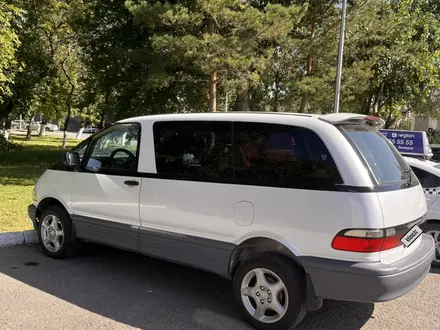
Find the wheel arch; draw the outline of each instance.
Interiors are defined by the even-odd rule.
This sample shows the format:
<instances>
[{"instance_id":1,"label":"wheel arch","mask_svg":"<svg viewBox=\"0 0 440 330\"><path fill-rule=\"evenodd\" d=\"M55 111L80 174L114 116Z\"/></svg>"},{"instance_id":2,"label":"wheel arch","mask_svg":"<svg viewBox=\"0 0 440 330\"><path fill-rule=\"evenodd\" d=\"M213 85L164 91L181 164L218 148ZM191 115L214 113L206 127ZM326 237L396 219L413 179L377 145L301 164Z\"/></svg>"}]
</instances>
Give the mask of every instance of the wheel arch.
<instances>
[{"instance_id":1,"label":"wheel arch","mask_svg":"<svg viewBox=\"0 0 440 330\"><path fill-rule=\"evenodd\" d=\"M285 244L275 239L262 236L257 236L246 239L235 247L230 257L228 269L228 276L233 277L237 269L242 262L254 255L260 253L269 253L267 252L277 253L289 259L300 268L305 274L305 271L300 260L297 255L299 254L293 247L289 247Z\"/></svg>"},{"instance_id":2,"label":"wheel arch","mask_svg":"<svg viewBox=\"0 0 440 330\"><path fill-rule=\"evenodd\" d=\"M257 236L246 239L238 245L235 248L231 254L228 269L228 277L233 278L240 264L256 254L265 253L277 253L293 263L304 276L306 288L306 295L305 308L309 311L314 311L320 309L323 303L323 299L316 296L313 283L309 275L298 257L300 255L299 251L289 244L275 239L262 236Z\"/></svg>"},{"instance_id":3,"label":"wheel arch","mask_svg":"<svg viewBox=\"0 0 440 330\"><path fill-rule=\"evenodd\" d=\"M59 206L65 210L68 215L69 213L67 207L58 199L54 197L50 196L46 196L48 197L45 197L38 203L35 216L37 224L39 222L39 218L43 210L51 206Z\"/></svg>"}]
</instances>

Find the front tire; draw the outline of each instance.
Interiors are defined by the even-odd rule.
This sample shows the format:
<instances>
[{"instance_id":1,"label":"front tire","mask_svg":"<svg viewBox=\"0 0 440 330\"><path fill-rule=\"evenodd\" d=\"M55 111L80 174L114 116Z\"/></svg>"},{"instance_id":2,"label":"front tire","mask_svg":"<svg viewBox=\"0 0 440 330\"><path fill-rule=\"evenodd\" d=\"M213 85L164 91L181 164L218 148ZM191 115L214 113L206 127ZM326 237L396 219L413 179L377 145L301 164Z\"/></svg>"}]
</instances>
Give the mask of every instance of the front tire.
<instances>
[{"instance_id":1,"label":"front tire","mask_svg":"<svg viewBox=\"0 0 440 330\"><path fill-rule=\"evenodd\" d=\"M62 207L55 205L43 210L40 217L38 233L40 245L44 253L50 257L57 259L67 258L76 255L79 251L80 243L76 240L73 239L72 231L73 229L72 223L69 215Z\"/></svg>"},{"instance_id":2,"label":"front tire","mask_svg":"<svg viewBox=\"0 0 440 330\"><path fill-rule=\"evenodd\" d=\"M440 267L440 223L438 223L428 222L425 227L424 229L425 233L430 235L434 239L436 246L436 252L435 259L432 263L432 265L436 267Z\"/></svg>"},{"instance_id":3,"label":"front tire","mask_svg":"<svg viewBox=\"0 0 440 330\"><path fill-rule=\"evenodd\" d=\"M265 253L246 261L240 265L234 277L233 284L233 291L236 302L244 318L253 326L257 329L266 330L288 330L292 329L302 321L306 315L305 304L306 282L303 274L299 268L292 262L286 258L277 254L269 253Z\"/></svg>"}]
</instances>

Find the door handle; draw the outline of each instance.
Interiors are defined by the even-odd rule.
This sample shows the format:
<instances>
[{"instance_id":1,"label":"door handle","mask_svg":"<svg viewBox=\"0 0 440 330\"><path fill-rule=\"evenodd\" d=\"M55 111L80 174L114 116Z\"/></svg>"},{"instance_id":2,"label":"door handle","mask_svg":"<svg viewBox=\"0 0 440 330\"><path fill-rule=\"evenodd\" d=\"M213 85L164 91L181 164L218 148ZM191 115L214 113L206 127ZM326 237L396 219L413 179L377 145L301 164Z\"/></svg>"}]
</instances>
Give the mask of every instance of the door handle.
<instances>
[{"instance_id":1,"label":"door handle","mask_svg":"<svg viewBox=\"0 0 440 330\"><path fill-rule=\"evenodd\" d=\"M138 186L139 184L139 182L134 180L128 180L123 182L125 183L123 184L130 186Z\"/></svg>"}]
</instances>

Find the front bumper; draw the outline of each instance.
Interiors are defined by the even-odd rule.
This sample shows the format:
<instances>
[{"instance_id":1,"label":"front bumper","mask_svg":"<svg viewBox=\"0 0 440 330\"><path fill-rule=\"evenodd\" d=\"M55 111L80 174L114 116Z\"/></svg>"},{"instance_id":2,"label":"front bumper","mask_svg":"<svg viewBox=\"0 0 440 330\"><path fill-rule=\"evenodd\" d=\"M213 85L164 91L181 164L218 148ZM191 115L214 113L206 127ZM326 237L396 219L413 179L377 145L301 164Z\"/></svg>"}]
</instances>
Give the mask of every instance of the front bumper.
<instances>
[{"instance_id":1,"label":"front bumper","mask_svg":"<svg viewBox=\"0 0 440 330\"><path fill-rule=\"evenodd\" d=\"M401 260L393 264L388 265L380 262L368 263L359 263L310 257L304 257L300 259L311 280L316 297L326 299L374 303L375 302L383 302L395 299L406 294L416 287L425 277L430 272L431 264L435 256L435 244L433 238L423 233L421 245L412 254Z\"/></svg>"},{"instance_id":2,"label":"front bumper","mask_svg":"<svg viewBox=\"0 0 440 330\"><path fill-rule=\"evenodd\" d=\"M37 230L37 226L36 215L37 208L34 204L30 204L28 207L28 215L29 217L32 221L34 229Z\"/></svg>"}]
</instances>

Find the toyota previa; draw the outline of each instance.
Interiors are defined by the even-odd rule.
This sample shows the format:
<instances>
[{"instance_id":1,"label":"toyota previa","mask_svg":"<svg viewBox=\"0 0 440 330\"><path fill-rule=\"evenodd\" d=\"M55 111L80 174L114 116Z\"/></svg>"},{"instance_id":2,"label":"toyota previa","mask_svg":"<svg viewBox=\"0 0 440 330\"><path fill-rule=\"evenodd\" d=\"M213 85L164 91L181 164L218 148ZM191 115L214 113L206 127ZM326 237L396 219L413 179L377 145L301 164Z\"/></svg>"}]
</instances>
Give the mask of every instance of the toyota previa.
<instances>
[{"instance_id":1,"label":"toyota previa","mask_svg":"<svg viewBox=\"0 0 440 330\"><path fill-rule=\"evenodd\" d=\"M132 118L119 121L86 139L46 171L36 183L33 200L27 211L39 236L41 248L50 257L63 258L75 255L83 242L100 243L212 272L232 280L232 294L243 317L254 327L260 329L291 329L301 322L308 311L320 309L323 299L363 302L384 302L400 297L415 288L429 272L435 249L434 239L421 231L427 209L425 197L420 183L400 154L378 130L380 119L356 114L309 115L305 114L237 112L158 115Z\"/></svg>"}]
</instances>

